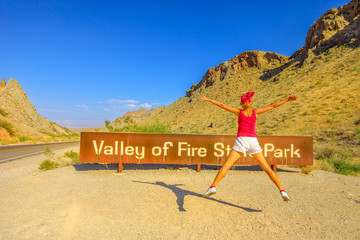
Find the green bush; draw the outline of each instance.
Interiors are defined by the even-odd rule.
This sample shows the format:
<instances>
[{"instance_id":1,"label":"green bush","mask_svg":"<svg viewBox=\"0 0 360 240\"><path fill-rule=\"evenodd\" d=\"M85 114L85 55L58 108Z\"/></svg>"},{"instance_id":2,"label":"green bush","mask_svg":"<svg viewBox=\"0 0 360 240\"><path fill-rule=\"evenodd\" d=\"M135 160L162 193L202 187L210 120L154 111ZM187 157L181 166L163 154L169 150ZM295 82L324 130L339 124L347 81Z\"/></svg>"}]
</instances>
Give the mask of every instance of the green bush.
<instances>
[{"instance_id":1,"label":"green bush","mask_svg":"<svg viewBox=\"0 0 360 240\"><path fill-rule=\"evenodd\" d=\"M56 162L49 159L47 159L43 161L40 165L38 169L41 170L49 170L54 169L60 166L60 164Z\"/></svg>"},{"instance_id":2,"label":"green bush","mask_svg":"<svg viewBox=\"0 0 360 240\"><path fill-rule=\"evenodd\" d=\"M120 128L113 128L115 127L108 125L111 123L107 120L105 121L107 129L111 132L127 132L146 133L171 133L171 126L169 125L165 125L159 122L157 118L153 124L145 125L138 125L132 118L127 116L123 121L124 125Z\"/></svg>"},{"instance_id":3,"label":"green bush","mask_svg":"<svg viewBox=\"0 0 360 240\"><path fill-rule=\"evenodd\" d=\"M9 114L4 110L1 108L0 109L0 115L4 116L5 117Z\"/></svg>"},{"instance_id":4,"label":"green bush","mask_svg":"<svg viewBox=\"0 0 360 240\"><path fill-rule=\"evenodd\" d=\"M0 120L0 127L4 128L10 135L13 135L15 132L13 128L13 125L10 123L6 121L2 120Z\"/></svg>"},{"instance_id":5,"label":"green bush","mask_svg":"<svg viewBox=\"0 0 360 240\"><path fill-rule=\"evenodd\" d=\"M20 136L19 139L20 142L24 142L32 139L26 136Z\"/></svg>"},{"instance_id":6,"label":"green bush","mask_svg":"<svg viewBox=\"0 0 360 240\"><path fill-rule=\"evenodd\" d=\"M49 148L46 148L44 152L44 156L45 155L50 158L53 158L55 154L54 154L53 150L52 152Z\"/></svg>"},{"instance_id":7,"label":"green bush","mask_svg":"<svg viewBox=\"0 0 360 240\"><path fill-rule=\"evenodd\" d=\"M160 123L158 119L156 119L156 120L153 124L141 126L139 128L139 132L150 133L171 133L171 126L169 125L164 125Z\"/></svg>"},{"instance_id":8,"label":"green bush","mask_svg":"<svg viewBox=\"0 0 360 240\"><path fill-rule=\"evenodd\" d=\"M356 173L360 173L360 164L351 164L351 163L340 159L334 158L328 158L330 159L325 159L325 161L334 166L334 172L339 174L346 175L353 175Z\"/></svg>"},{"instance_id":9,"label":"green bush","mask_svg":"<svg viewBox=\"0 0 360 240\"><path fill-rule=\"evenodd\" d=\"M357 127L356 130L356 137L359 141L360 139L360 127Z\"/></svg>"},{"instance_id":10,"label":"green bush","mask_svg":"<svg viewBox=\"0 0 360 240\"><path fill-rule=\"evenodd\" d=\"M72 150L70 151L65 152L65 156L71 159L72 160L71 164L78 164L79 162L79 153L77 152L75 152Z\"/></svg>"}]
</instances>

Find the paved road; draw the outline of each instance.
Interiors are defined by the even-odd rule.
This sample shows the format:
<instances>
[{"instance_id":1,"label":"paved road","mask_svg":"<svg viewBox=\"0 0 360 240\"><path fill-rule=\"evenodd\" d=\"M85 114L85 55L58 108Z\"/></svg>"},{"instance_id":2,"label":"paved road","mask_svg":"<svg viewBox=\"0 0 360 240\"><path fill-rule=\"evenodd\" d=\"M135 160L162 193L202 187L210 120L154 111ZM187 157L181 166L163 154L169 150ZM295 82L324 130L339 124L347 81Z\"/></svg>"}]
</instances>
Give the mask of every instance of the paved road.
<instances>
[{"instance_id":1,"label":"paved road","mask_svg":"<svg viewBox=\"0 0 360 240\"><path fill-rule=\"evenodd\" d=\"M52 143L40 144L22 145L18 145L0 146L0 163L6 162L18 159L24 157L42 153L44 152L46 148L53 150L70 147L74 147L79 145L78 141L74 142Z\"/></svg>"}]
</instances>

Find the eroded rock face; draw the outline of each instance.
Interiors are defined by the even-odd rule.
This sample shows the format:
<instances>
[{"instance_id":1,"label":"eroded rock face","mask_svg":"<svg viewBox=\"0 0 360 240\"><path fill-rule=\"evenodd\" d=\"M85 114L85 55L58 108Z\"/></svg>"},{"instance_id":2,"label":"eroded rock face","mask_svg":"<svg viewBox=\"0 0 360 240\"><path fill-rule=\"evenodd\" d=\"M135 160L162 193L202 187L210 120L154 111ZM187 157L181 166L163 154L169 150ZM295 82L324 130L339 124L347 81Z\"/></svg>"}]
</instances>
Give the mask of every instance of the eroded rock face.
<instances>
[{"instance_id":1,"label":"eroded rock face","mask_svg":"<svg viewBox=\"0 0 360 240\"><path fill-rule=\"evenodd\" d=\"M251 68L260 68L264 65L268 64L272 62L282 63L286 61L288 57L275 53L271 52L253 51L247 51L238 55L226 62L224 62L217 66L209 69L205 74L201 81L193 85L190 90L186 91L186 96L189 97L193 94L193 92L201 88L206 88L213 85L216 82L224 80L227 76L243 71L245 71Z\"/></svg>"},{"instance_id":2,"label":"eroded rock face","mask_svg":"<svg viewBox=\"0 0 360 240\"><path fill-rule=\"evenodd\" d=\"M299 57L306 58L310 51L315 51L319 52L324 51L328 49L337 45L339 46L345 44L353 43L354 42L359 41L360 33L360 0L352 0L351 2L345 5L338 8L330 9L325 13L312 25L307 34L304 47L303 47L293 54L292 57L293 58Z\"/></svg>"},{"instance_id":3,"label":"eroded rock face","mask_svg":"<svg viewBox=\"0 0 360 240\"><path fill-rule=\"evenodd\" d=\"M22 88L18 81L12 78L6 83L4 79L1 81L0 88L0 107L7 113L6 120L15 126L17 133L26 135L31 134L41 135L41 132L45 132L51 134L57 135L58 134L68 134L71 132L59 126L46 119L37 113L36 109L30 101L27 96L26 92Z\"/></svg>"},{"instance_id":4,"label":"eroded rock face","mask_svg":"<svg viewBox=\"0 0 360 240\"><path fill-rule=\"evenodd\" d=\"M0 91L3 91L4 90L6 86L6 82L5 79L2 79L0 83Z\"/></svg>"}]
</instances>

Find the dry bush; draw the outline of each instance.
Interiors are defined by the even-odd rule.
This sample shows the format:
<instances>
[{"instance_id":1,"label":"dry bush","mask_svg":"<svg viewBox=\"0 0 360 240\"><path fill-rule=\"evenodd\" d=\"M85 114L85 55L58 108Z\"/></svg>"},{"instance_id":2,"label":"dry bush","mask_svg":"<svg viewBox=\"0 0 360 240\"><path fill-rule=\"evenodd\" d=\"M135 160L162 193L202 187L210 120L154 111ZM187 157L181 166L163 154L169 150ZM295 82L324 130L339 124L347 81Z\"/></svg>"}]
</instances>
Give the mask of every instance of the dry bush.
<instances>
[{"instance_id":1,"label":"dry bush","mask_svg":"<svg viewBox=\"0 0 360 240\"><path fill-rule=\"evenodd\" d=\"M335 170L333 165L324 160L314 160L314 161L313 165L301 166L302 172L308 175L309 174L314 170L316 169L318 170L322 170L332 172Z\"/></svg>"}]
</instances>

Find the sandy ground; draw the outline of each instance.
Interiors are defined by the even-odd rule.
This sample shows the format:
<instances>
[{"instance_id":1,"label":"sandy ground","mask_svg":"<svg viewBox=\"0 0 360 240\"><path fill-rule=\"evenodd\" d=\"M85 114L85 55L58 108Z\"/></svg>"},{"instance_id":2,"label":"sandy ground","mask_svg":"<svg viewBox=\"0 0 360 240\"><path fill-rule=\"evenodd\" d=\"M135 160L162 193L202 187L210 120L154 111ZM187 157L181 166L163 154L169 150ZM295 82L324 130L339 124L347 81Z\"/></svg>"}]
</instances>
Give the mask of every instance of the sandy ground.
<instances>
[{"instance_id":1,"label":"sandy ground","mask_svg":"<svg viewBox=\"0 0 360 240\"><path fill-rule=\"evenodd\" d=\"M316 170L310 175L304 175L295 168L284 168L278 172L278 176L291 198L291 202L284 202L276 188L272 184L264 172L253 170L231 170L218 186L218 193L209 199L200 198L218 171L209 168L198 173L192 168L183 168L176 170L170 170L152 165L139 167L126 165L124 173L116 173L116 166L111 165L108 170L101 165L88 164L64 167L48 171L37 171L39 164L45 158L44 154L6 163L0 165L0 239L225 239L360 239L360 177L344 176ZM69 149L55 151L60 155Z\"/></svg>"}]
</instances>

